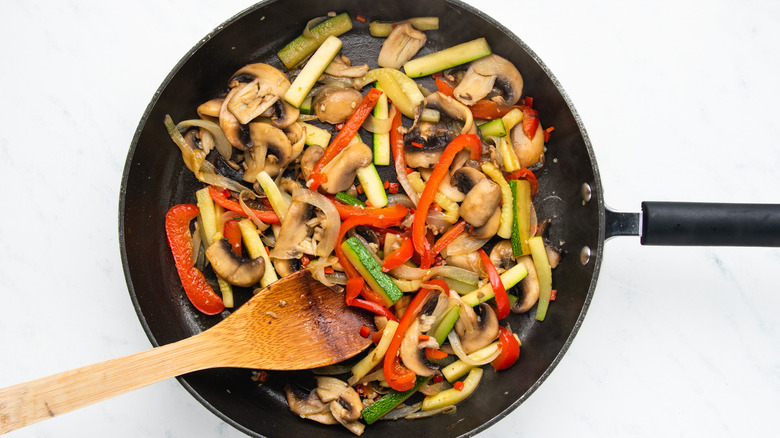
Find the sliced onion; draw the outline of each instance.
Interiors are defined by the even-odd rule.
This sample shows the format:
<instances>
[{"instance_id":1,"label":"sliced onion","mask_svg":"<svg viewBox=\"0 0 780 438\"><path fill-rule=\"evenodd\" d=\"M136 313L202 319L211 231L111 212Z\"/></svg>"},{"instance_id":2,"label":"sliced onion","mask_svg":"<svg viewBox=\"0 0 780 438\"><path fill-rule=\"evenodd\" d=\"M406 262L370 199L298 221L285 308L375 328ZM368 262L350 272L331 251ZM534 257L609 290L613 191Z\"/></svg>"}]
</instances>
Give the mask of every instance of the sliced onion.
<instances>
[{"instance_id":1,"label":"sliced onion","mask_svg":"<svg viewBox=\"0 0 780 438\"><path fill-rule=\"evenodd\" d=\"M245 188L239 192L238 201L243 211L261 232L266 230L269 226L269 225L260 220L248 206L244 200L244 195L248 193L251 194L251 192Z\"/></svg>"},{"instance_id":2,"label":"sliced onion","mask_svg":"<svg viewBox=\"0 0 780 438\"><path fill-rule=\"evenodd\" d=\"M330 267L334 265L338 262L338 258L334 256L329 256L327 257L322 257L318 258L313 261L306 267L312 274L314 278L318 280L325 285L329 287L335 285L328 277L324 271L326 267Z\"/></svg>"},{"instance_id":3,"label":"sliced onion","mask_svg":"<svg viewBox=\"0 0 780 438\"><path fill-rule=\"evenodd\" d=\"M440 408L426 411L421 411L410 414L403 418L408 419L417 419L430 417L441 414L454 414L457 410L457 405L449 405Z\"/></svg>"},{"instance_id":4,"label":"sliced onion","mask_svg":"<svg viewBox=\"0 0 780 438\"><path fill-rule=\"evenodd\" d=\"M308 21L303 31L304 38L305 37L309 39L316 39L316 38L311 32L310 27L315 26L320 23L326 20L328 18L324 16L320 16Z\"/></svg>"},{"instance_id":5,"label":"sliced onion","mask_svg":"<svg viewBox=\"0 0 780 438\"><path fill-rule=\"evenodd\" d=\"M397 407L381 417L381 420L396 420L408 417L421 409L422 403L423 402L419 402L412 405L401 404L397 406Z\"/></svg>"},{"instance_id":6,"label":"sliced onion","mask_svg":"<svg viewBox=\"0 0 780 438\"><path fill-rule=\"evenodd\" d=\"M387 272L392 276L399 279L410 280L421 280L425 278L428 274L428 270L425 270L414 267L407 264L403 264Z\"/></svg>"},{"instance_id":7,"label":"sliced onion","mask_svg":"<svg viewBox=\"0 0 780 438\"><path fill-rule=\"evenodd\" d=\"M439 276L448 278L472 285L477 285L480 276L475 272L455 266L443 265L441 266L436 266L430 269L426 280L432 277Z\"/></svg>"},{"instance_id":8,"label":"sliced onion","mask_svg":"<svg viewBox=\"0 0 780 438\"><path fill-rule=\"evenodd\" d=\"M446 253L448 257L458 255L468 254L476 251L484 245L489 239L479 239L467 233L460 233L446 248Z\"/></svg>"},{"instance_id":9,"label":"sliced onion","mask_svg":"<svg viewBox=\"0 0 780 438\"><path fill-rule=\"evenodd\" d=\"M391 127L392 122L392 118L387 118L381 119L377 118L372 115L369 115L364 122L362 126L365 129L370 132L384 134L389 132Z\"/></svg>"},{"instance_id":10,"label":"sliced onion","mask_svg":"<svg viewBox=\"0 0 780 438\"><path fill-rule=\"evenodd\" d=\"M405 206L409 208L415 208L415 204L413 202L407 195L400 193L395 193L393 194L388 194L387 196L388 200L388 204L400 204Z\"/></svg>"},{"instance_id":11,"label":"sliced onion","mask_svg":"<svg viewBox=\"0 0 780 438\"><path fill-rule=\"evenodd\" d=\"M477 361L471 359L465 352L458 336L456 332L453 329L448 335L448 339L453 350L457 357L467 365L478 366L486 365L496 359L501 352L501 347L497 348L495 352L483 360Z\"/></svg>"},{"instance_id":12,"label":"sliced onion","mask_svg":"<svg viewBox=\"0 0 780 438\"><path fill-rule=\"evenodd\" d=\"M180 132L184 132L190 127L198 127L207 130L214 138L216 142L216 149L225 160L229 160L232 155L232 151L233 147L227 139L219 125L214 122L201 119L190 119L179 122L176 127Z\"/></svg>"},{"instance_id":13,"label":"sliced onion","mask_svg":"<svg viewBox=\"0 0 780 438\"><path fill-rule=\"evenodd\" d=\"M341 221L338 211L333 203L327 198L321 194L305 188L298 188L293 193L293 202L297 201L308 203L320 209L325 215L325 225L323 229L322 238L316 248L315 255L322 257L328 256L334 251L339 232Z\"/></svg>"}]
</instances>

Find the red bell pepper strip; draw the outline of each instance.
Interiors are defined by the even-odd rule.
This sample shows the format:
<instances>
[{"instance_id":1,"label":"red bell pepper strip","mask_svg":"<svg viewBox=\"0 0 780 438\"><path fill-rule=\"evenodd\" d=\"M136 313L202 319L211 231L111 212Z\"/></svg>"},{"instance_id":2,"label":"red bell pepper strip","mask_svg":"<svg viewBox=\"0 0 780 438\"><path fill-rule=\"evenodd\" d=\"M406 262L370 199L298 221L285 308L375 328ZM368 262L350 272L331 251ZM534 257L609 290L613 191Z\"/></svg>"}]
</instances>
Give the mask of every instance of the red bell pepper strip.
<instances>
[{"instance_id":1,"label":"red bell pepper strip","mask_svg":"<svg viewBox=\"0 0 780 438\"><path fill-rule=\"evenodd\" d=\"M482 261L485 266L492 289L493 289L497 306L497 317L499 320L504 318L509 315L511 307L508 296L502 281L491 259L481 247L478 252Z\"/></svg>"},{"instance_id":2,"label":"red bell pepper strip","mask_svg":"<svg viewBox=\"0 0 780 438\"><path fill-rule=\"evenodd\" d=\"M469 107L474 118L477 119L493 120L502 117L514 108L519 107L518 105L506 106L500 105L492 100L483 99L479 100Z\"/></svg>"},{"instance_id":3,"label":"red bell pepper strip","mask_svg":"<svg viewBox=\"0 0 780 438\"><path fill-rule=\"evenodd\" d=\"M531 189L531 196L534 197L538 193L539 185L537 178L533 172L526 168L521 168L521 169L506 176L507 181L514 179L524 179L530 182Z\"/></svg>"},{"instance_id":4,"label":"red bell pepper strip","mask_svg":"<svg viewBox=\"0 0 780 438\"><path fill-rule=\"evenodd\" d=\"M238 256L242 256L241 233L238 220L232 219L227 221L226 221L223 227L223 236L227 239L231 246L233 250Z\"/></svg>"},{"instance_id":5,"label":"red bell pepper strip","mask_svg":"<svg viewBox=\"0 0 780 438\"><path fill-rule=\"evenodd\" d=\"M433 169L423 192L420 197L415 214L412 229L412 237L415 249L422 257L427 257L426 254L429 248L428 243L425 237L426 231L426 223L427 215L436 193L440 184L443 180L455 156L465 147L471 148L470 159L477 160L481 157L482 147L481 142L476 134L461 134L451 141L445 149L439 161Z\"/></svg>"},{"instance_id":6,"label":"red bell pepper strip","mask_svg":"<svg viewBox=\"0 0 780 438\"><path fill-rule=\"evenodd\" d=\"M345 204L335 200L332 196L328 197L333 200L340 217L342 220L346 220L354 216L367 216L374 217L379 220L382 220L388 217L394 217L400 214L404 217L408 211L406 207L400 204L394 204L384 207L364 207Z\"/></svg>"},{"instance_id":7,"label":"red bell pepper strip","mask_svg":"<svg viewBox=\"0 0 780 438\"><path fill-rule=\"evenodd\" d=\"M454 87L448 82L440 78L436 78L435 83L437 88L440 93L448 96L449 97L454 97Z\"/></svg>"},{"instance_id":8,"label":"red bell pepper strip","mask_svg":"<svg viewBox=\"0 0 780 438\"><path fill-rule=\"evenodd\" d=\"M346 285L346 298L347 304L353 300L358 297L362 289L365 284L365 279L361 276L348 278Z\"/></svg>"},{"instance_id":9,"label":"red bell pepper strip","mask_svg":"<svg viewBox=\"0 0 780 438\"><path fill-rule=\"evenodd\" d=\"M496 371L508 368L516 362L519 356L520 348L519 343L512 332L508 329L504 327L499 327L499 342L500 354L490 363Z\"/></svg>"},{"instance_id":10,"label":"red bell pepper strip","mask_svg":"<svg viewBox=\"0 0 780 438\"><path fill-rule=\"evenodd\" d=\"M399 247L387 255L384 260L382 267L383 272L387 272L401 265L410 259L415 251L410 237L404 236Z\"/></svg>"},{"instance_id":11,"label":"red bell pepper strip","mask_svg":"<svg viewBox=\"0 0 780 438\"><path fill-rule=\"evenodd\" d=\"M428 296L436 290L428 288L421 288L414 297L403 314L398 326L385 354L383 368L385 379L390 387L398 391L405 391L410 389L414 386L416 379L416 374L401 364L397 354L406 331L411 324L420 312ZM446 284L441 279L428 280L428 284L436 284L439 282Z\"/></svg>"},{"instance_id":12,"label":"red bell pepper strip","mask_svg":"<svg viewBox=\"0 0 780 438\"><path fill-rule=\"evenodd\" d=\"M388 309L379 304L375 303L376 302L356 298L350 302L346 303L351 306L362 308L378 315L386 317L389 320L398 321L397 317Z\"/></svg>"},{"instance_id":13,"label":"red bell pepper strip","mask_svg":"<svg viewBox=\"0 0 780 438\"><path fill-rule=\"evenodd\" d=\"M521 105L520 108L523 112L524 115L522 123L522 127L523 131L529 139L533 139L536 133L539 123L538 115L537 111L526 105Z\"/></svg>"},{"instance_id":14,"label":"red bell pepper strip","mask_svg":"<svg viewBox=\"0 0 780 438\"><path fill-rule=\"evenodd\" d=\"M382 93L379 89L372 88L363 99L346 122L343 127L325 150L322 156L316 163L309 177L308 185L310 189L316 191L321 184L327 181L327 177L322 172L323 168L336 156L349 145L349 144L372 111Z\"/></svg>"},{"instance_id":15,"label":"red bell pepper strip","mask_svg":"<svg viewBox=\"0 0 780 438\"><path fill-rule=\"evenodd\" d=\"M447 357L448 355L447 353L441 350L430 348L425 348L425 354L426 358L431 359L443 359Z\"/></svg>"},{"instance_id":16,"label":"red bell pepper strip","mask_svg":"<svg viewBox=\"0 0 780 438\"><path fill-rule=\"evenodd\" d=\"M177 271L186 295L196 309L205 314L210 315L218 314L225 308L222 300L214 291L205 278L202 272L193 265L192 258L193 252L190 229L190 222L198 216L199 212L198 207L192 204L182 204L174 206L166 213L165 226L168 242L171 249Z\"/></svg>"},{"instance_id":17,"label":"red bell pepper strip","mask_svg":"<svg viewBox=\"0 0 780 438\"><path fill-rule=\"evenodd\" d=\"M246 214L239 203L229 198L229 191L213 185L209 187L209 194L216 203L228 210L242 214ZM262 221L269 224L280 224L281 221L273 210L263 210L249 209Z\"/></svg>"}]
</instances>

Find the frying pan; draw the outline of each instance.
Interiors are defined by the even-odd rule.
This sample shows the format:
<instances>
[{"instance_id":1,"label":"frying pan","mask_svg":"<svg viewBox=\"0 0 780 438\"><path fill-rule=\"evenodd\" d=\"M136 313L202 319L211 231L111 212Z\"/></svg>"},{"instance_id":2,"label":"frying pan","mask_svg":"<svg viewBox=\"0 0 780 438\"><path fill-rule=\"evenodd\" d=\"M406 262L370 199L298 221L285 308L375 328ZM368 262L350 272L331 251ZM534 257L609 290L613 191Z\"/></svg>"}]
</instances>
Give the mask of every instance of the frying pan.
<instances>
[{"instance_id":1,"label":"frying pan","mask_svg":"<svg viewBox=\"0 0 780 438\"><path fill-rule=\"evenodd\" d=\"M533 94L541 119L556 126L547 155L550 162L541 175L542 188L537 206L541 217L555 217L550 238L564 243L567 252L553 279L556 288L566 292L566 299L556 301L544 324L534 324L528 317L516 316L509 321L523 342L523 359L513 368L499 375L488 373L478 393L458 408L469 415L443 416L415 422L382 423L371 428L370 435L381 436L414 433L438 433L444 429L451 435L469 435L485 429L521 403L544 381L566 351L584 318L599 272L604 242L611 235L639 233L640 215L616 213L606 208L594 154L578 116L557 82L528 47L491 19L459 2L403 2L365 6L361 2L333 1L325 7L301 1L262 3L233 18L195 47L177 66L161 86L139 125L126 163L120 209L120 236L127 283L144 328L155 346L175 341L211 326L217 319L195 313L177 289L168 286L178 282L161 232L153 238L141 238L151 229L157 229L166 209L175 202L189 202L197 184L182 165L176 148L160 148L170 142L160 122L165 113L177 120L193 116L196 105L218 93L228 76L244 63L261 61L272 62L275 51L294 36L309 18L331 10L344 10L370 18L391 20L420 15L438 15L443 22L464 23L432 34L427 51L485 35L495 52L510 59L523 72L528 92ZM243 370L218 370L187 375L179 380L204 405L241 431L258 436L287 436L292 427L299 435L315 433L319 436L347 436L345 431L299 420L290 414L280 396L283 377L259 388L249 383L250 372ZM723 226L734 224L729 215L701 240L678 241L676 237L654 239L656 223L661 231L678 231L678 220L656 222L656 209L669 206L648 203L642 223L648 227L642 238L648 243L777 244L777 235L759 232L762 227L777 231L777 207L767 206L740 206L737 210L760 210L771 222L746 223L757 215L745 214L737 234L744 234L747 241L737 242L729 239L735 232L723 232ZM356 62L374 62L376 44L358 24L355 30L344 37L345 53ZM711 223L690 227L712 229ZM148 264L148 259L161 260L160 264ZM697 216L711 219L711 213Z\"/></svg>"}]
</instances>

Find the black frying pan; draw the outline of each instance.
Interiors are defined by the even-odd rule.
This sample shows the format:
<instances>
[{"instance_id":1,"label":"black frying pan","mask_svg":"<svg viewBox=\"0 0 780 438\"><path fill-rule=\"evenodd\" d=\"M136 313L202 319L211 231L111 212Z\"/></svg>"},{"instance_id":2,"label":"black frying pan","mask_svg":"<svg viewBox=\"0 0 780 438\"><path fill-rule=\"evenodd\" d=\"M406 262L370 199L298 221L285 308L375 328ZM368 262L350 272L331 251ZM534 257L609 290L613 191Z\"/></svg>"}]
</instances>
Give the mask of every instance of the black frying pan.
<instances>
[{"instance_id":1,"label":"black frying pan","mask_svg":"<svg viewBox=\"0 0 780 438\"><path fill-rule=\"evenodd\" d=\"M279 65L274 53L295 36L310 18L334 10L360 14L370 19L390 20L423 15L438 15L447 26L430 34L424 53L482 36L486 37L494 51L512 61L524 75L526 92L534 97L542 122L556 127L547 151L548 164L540 174L541 190L536 200L540 217L554 217L551 239L564 242L566 253L553 278L555 287L566 292L566 299L554 302L544 323L535 323L527 315L511 316L509 322L523 342L521 361L499 375L487 372L477 394L459 406L459 414L416 421L381 422L368 428L369 436L401 436L415 434L471 435L486 428L523 402L545 380L567 349L583 319L596 285L605 238L622 234L640 234L640 224L644 227L643 244L778 244L780 213L772 206L695 206L708 209L704 215L694 208L693 219L712 218L712 210L725 217L716 224L670 219L662 212L691 216L689 206L646 204L647 215L614 213L605 207L600 179L590 143L572 106L551 73L521 41L498 23L462 3L439 1L404 1L384 2L287 0L262 3L236 16L195 46L167 77L144 114L133 141L124 172L120 210L120 239L127 283L143 327L154 345L166 344L187 337L213 325L219 318L198 314L183 296L162 228L164 213L175 203L193 201L193 192L201 186L183 166L179 152L171 143L162 124L163 115L170 114L175 121L195 116L194 107L222 91L229 76L242 65L255 61ZM250 370L224 369L195 373L179 378L184 387L209 409L235 427L253 436L350 436L348 431L298 419L288 411L281 391L287 379L305 379L301 373L275 373L267 384L260 388L250 382ZM345 53L356 63L374 64L380 42L369 36L365 25L355 22L355 30L343 36ZM732 214L740 214L739 223L762 216L760 221L733 229ZM151 239L148 230L157 230Z\"/></svg>"}]
</instances>

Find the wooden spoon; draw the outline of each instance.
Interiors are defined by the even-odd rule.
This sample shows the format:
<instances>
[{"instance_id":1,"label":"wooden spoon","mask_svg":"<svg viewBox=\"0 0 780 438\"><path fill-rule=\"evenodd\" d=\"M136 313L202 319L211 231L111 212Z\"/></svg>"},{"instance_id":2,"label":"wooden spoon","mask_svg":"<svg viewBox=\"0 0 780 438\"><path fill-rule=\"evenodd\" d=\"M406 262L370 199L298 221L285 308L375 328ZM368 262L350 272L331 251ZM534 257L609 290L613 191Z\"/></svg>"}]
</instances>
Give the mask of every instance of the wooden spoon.
<instances>
[{"instance_id":1,"label":"wooden spoon","mask_svg":"<svg viewBox=\"0 0 780 438\"><path fill-rule=\"evenodd\" d=\"M192 337L146 351L61 373L44 378L0 389L0 434L8 432L145 386L168 378L199 370L221 367L236 367L269 370L293 370L314 368L340 362L362 352L372 341L359 335L361 327L373 325L367 313L353 309L345 304L344 296L332 290L313 278L307 270L302 270L266 287L228 317L213 327Z\"/></svg>"}]
</instances>

